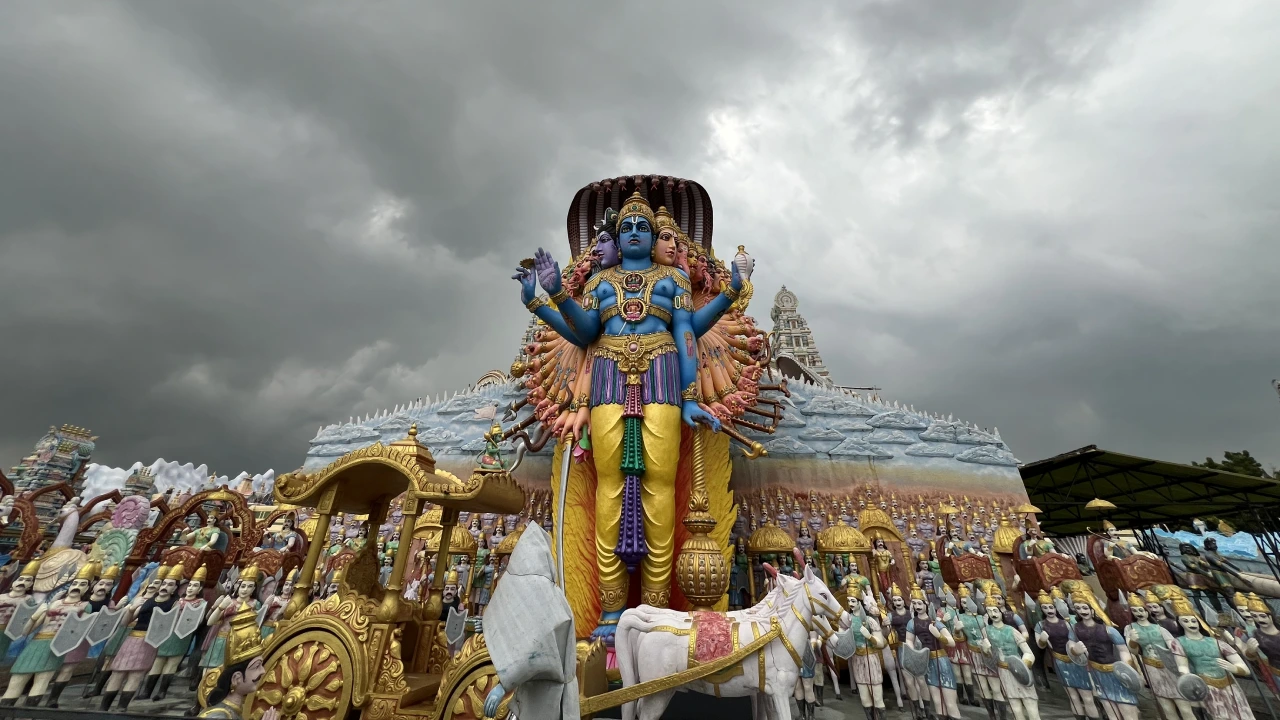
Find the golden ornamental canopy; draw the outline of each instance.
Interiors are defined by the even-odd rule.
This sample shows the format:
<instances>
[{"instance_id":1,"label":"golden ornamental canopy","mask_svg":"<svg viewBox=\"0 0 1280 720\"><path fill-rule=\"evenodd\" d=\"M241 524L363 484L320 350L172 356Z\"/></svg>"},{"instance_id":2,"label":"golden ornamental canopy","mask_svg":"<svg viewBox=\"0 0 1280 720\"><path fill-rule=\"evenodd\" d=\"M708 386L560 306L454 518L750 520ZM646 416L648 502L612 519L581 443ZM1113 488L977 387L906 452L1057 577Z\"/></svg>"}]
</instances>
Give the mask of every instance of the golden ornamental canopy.
<instances>
[{"instance_id":1,"label":"golden ornamental canopy","mask_svg":"<svg viewBox=\"0 0 1280 720\"><path fill-rule=\"evenodd\" d=\"M790 553L796 544L789 534L771 523L766 523L753 532L747 543L747 549L749 553L759 554L766 553Z\"/></svg>"},{"instance_id":2,"label":"golden ornamental canopy","mask_svg":"<svg viewBox=\"0 0 1280 720\"><path fill-rule=\"evenodd\" d=\"M505 536L494 551L494 555L505 556L509 556L514 550L516 545L525 529L525 525L521 524L514 532L509 535Z\"/></svg>"},{"instance_id":3,"label":"golden ornamental canopy","mask_svg":"<svg viewBox=\"0 0 1280 720\"><path fill-rule=\"evenodd\" d=\"M1021 535L1017 529L1011 526L1007 517L1002 516L999 523L999 526L994 534L993 543L993 549L998 553L1014 553L1018 543L1021 539Z\"/></svg>"},{"instance_id":4,"label":"golden ornamental canopy","mask_svg":"<svg viewBox=\"0 0 1280 720\"><path fill-rule=\"evenodd\" d=\"M443 527L441 523L441 512L438 506L431 509L419 519L415 527L414 538L425 540L423 548L427 553L435 553L439 551ZM475 555L478 550L478 544L466 528L455 524L452 528L448 547L449 554L460 554Z\"/></svg>"},{"instance_id":5,"label":"golden ornamental canopy","mask_svg":"<svg viewBox=\"0 0 1280 720\"><path fill-rule=\"evenodd\" d=\"M819 532L816 539L816 547L819 552L832 553L865 552L870 551L871 545L867 537L858 529L845 524L843 520L839 521Z\"/></svg>"}]
</instances>

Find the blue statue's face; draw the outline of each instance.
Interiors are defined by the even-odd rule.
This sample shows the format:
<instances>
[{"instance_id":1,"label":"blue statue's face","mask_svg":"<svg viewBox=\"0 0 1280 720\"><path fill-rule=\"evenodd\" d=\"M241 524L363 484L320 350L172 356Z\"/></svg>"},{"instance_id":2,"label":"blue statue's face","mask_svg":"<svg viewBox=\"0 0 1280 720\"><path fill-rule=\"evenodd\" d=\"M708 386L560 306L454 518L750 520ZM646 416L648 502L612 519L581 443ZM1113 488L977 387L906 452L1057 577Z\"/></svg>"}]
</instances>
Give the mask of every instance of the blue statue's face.
<instances>
[{"instance_id":1,"label":"blue statue's face","mask_svg":"<svg viewBox=\"0 0 1280 720\"><path fill-rule=\"evenodd\" d=\"M652 227L647 218L636 216L623 219L619 228L619 236L622 257L630 259L648 259L651 253L653 241Z\"/></svg>"}]
</instances>

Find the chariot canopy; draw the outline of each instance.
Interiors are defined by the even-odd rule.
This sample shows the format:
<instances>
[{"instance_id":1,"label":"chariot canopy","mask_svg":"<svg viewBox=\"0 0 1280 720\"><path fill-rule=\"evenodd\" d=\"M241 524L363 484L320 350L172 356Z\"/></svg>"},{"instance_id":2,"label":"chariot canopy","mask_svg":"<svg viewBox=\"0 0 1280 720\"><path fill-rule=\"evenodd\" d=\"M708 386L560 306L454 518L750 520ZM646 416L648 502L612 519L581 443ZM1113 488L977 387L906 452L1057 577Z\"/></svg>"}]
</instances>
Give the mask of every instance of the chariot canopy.
<instances>
[{"instance_id":1,"label":"chariot canopy","mask_svg":"<svg viewBox=\"0 0 1280 720\"><path fill-rule=\"evenodd\" d=\"M1233 518L1235 527L1245 529L1258 526L1264 518L1280 516L1280 481L1145 458L1109 451L1091 445L1055 457L1022 465L1019 469L1031 502L1044 510L1039 517L1039 525L1046 533L1065 536L1085 534L1089 527L1098 528L1103 517L1085 508L1085 504L1096 497L1117 506L1105 516L1120 529L1138 529L1160 524L1189 524L1196 517Z\"/></svg>"},{"instance_id":2,"label":"chariot canopy","mask_svg":"<svg viewBox=\"0 0 1280 720\"><path fill-rule=\"evenodd\" d=\"M379 443L344 456L314 475L299 472L282 476L276 483L277 498L290 504L317 506L321 498L341 485L342 493L333 493L332 513L364 514L381 499L407 493L408 497L449 508L464 507L473 512L510 513L524 506L523 490L504 472L480 478L481 471L464 481L443 470L437 470L430 449L418 440L416 424L406 438L386 445Z\"/></svg>"}]
</instances>

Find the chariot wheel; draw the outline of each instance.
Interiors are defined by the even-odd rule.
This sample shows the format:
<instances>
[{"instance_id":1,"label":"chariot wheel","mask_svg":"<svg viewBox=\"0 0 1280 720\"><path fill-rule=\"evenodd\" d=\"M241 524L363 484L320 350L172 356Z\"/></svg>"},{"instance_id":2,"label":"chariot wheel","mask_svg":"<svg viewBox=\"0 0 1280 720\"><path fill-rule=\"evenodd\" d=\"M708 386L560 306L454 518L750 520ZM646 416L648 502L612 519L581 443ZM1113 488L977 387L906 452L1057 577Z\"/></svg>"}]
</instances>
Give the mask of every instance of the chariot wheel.
<instances>
[{"instance_id":1,"label":"chariot wheel","mask_svg":"<svg viewBox=\"0 0 1280 720\"><path fill-rule=\"evenodd\" d=\"M483 720L489 717L484 714L484 703L490 691L499 682L493 665L486 662L465 675L457 684L447 690L446 702L439 710L441 720ZM494 716L495 720L502 720L507 717L511 694L503 700Z\"/></svg>"},{"instance_id":2,"label":"chariot wheel","mask_svg":"<svg viewBox=\"0 0 1280 720\"><path fill-rule=\"evenodd\" d=\"M350 710L354 681L352 660L341 641L333 634L320 630L310 630L290 638L276 648L264 662L266 673L259 688L254 695L247 719L259 720L268 707L279 707L280 720L344 720Z\"/></svg>"}]
</instances>

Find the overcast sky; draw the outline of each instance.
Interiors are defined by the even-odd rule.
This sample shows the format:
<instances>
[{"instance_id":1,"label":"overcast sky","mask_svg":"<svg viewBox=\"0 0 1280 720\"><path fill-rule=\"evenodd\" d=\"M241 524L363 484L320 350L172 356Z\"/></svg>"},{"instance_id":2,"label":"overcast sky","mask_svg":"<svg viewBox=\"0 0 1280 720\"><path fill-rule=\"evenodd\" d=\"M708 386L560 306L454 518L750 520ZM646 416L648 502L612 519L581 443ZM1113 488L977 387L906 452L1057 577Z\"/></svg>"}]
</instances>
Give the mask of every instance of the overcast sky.
<instances>
[{"instance_id":1,"label":"overcast sky","mask_svg":"<svg viewBox=\"0 0 1280 720\"><path fill-rule=\"evenodd\" d=\"M3 3L0 18L0 466L11 467L52 423L85 425L101 437L94 461L121 466L162 457L229 474L296 469L317 426L464 385L511 361L528 316L508 275L541 244L565 259L564 215L577 188L606 176L659 172L698 180L712 194L720 253L744 243L757 259L755 315L767 325L769 304L780 283L796 290L831 374L842 384L883 386L883 396L998 428L1024 462L1087 445L1182 462L1243 448L1280 465L1280 399L1268 383L1280 374L1280 47L1278 2L1011 2L649 3L278 2L124 3L94 2Z\"/></svg>"}]
</instances>

